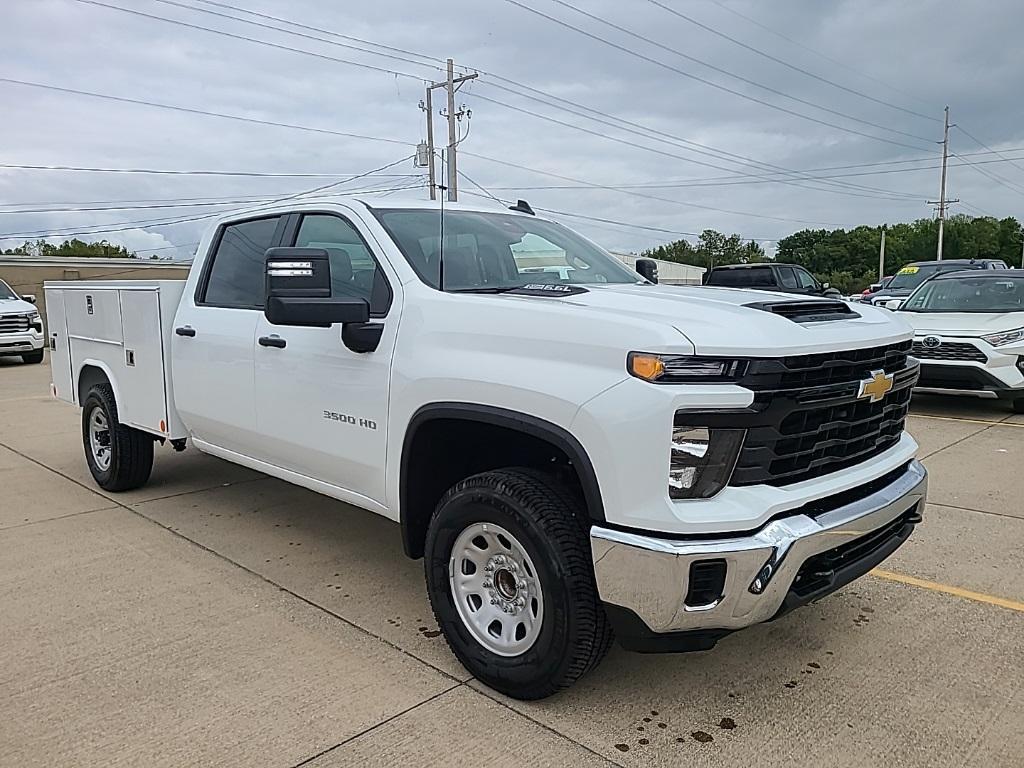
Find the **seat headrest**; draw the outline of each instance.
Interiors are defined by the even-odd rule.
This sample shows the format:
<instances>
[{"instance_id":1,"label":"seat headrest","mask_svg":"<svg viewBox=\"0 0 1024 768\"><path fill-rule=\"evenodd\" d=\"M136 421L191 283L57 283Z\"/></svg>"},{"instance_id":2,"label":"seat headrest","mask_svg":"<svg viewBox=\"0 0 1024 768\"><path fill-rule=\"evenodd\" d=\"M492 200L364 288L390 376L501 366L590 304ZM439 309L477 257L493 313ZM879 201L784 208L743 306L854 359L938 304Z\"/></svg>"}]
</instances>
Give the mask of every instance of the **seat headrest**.
<instances>
[{"instance_id":1,"label":"seat headrest","mask_svg":"<svg viewBox=\"0 0 1024 768\"><path fill-rule=\"evenodd\" d=\"M347 282L351 281L353 272L352 267L351 257L347 249L338 247L326 248L330 260L332 281L343 282Z\"/></svg>"}]
</instances>

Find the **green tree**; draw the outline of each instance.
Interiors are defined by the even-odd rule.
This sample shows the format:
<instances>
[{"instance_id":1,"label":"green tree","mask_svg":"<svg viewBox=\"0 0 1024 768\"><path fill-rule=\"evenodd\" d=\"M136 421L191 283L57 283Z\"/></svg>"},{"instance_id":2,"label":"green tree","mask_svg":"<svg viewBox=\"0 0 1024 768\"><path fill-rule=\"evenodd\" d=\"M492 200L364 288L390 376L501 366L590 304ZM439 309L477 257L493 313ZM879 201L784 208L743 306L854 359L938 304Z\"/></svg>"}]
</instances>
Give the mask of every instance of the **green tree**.
<instances>
[{"instance_id":1,"label":"green tree","mask_svg":"<svg viewBox=\"0 0 1024 768\"><path fill-rule=\"evenodd\" d=\"M643 256L708 268L717 265L737 263L752 263L766 260L765 250L755 241L746 241L738 234L726 235L715 230L707 229L702 232L696 246L685 240L680 240L643 252Z\"/></svg>"},{"instance_id":2,"label":"green tree","mask_svg":"<svg viewBox=\"0 0 1024 768\"><path fill-rule=\"evenodd\" d=\"M25 241L22 245L2 251L6 255L30 255L44 257L84 257L107 258L136 258L136 253L123 246L112 244L105 240L91 242L87 242L74 238L55 245L40 239L33 242Z\"/></svg>"}]
</instances>

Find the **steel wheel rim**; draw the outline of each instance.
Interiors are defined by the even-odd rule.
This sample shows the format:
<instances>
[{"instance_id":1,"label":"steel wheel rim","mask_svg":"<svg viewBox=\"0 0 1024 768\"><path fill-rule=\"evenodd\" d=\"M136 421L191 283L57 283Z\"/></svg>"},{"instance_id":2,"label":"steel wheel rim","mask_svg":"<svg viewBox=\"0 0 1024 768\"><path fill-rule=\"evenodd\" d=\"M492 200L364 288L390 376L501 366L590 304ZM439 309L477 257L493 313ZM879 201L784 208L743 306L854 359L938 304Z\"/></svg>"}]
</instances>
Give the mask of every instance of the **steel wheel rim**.
<instances>
[{"instance_id":1,"label":"steel wheel rim","mask_svg":"<svg viewBox=\"0 0 1024 768\"><path fill-rule=\"evenodd\" d=\"M105 412L101 407L97 406L91 412L88 420L89 440L90 448L94 462L101 471L105 471L109 469L111 461L111 445L109 421Z\"/></svg>"},{"instance_id":2,"label":"steel wheel rim","mask_svg":"<svg viewBox=\"0 0 1024 768\"><path fill-rule=\"evenodd\" d=\"M490 523L474 523L465 528L454 543L449 564L449 578L452 597L463 624L483 647L495 654L506 657L518 656L530 649L539 636L543 620L543 595L536 568L522 544L503 527Z\"/></svg>"}]
</instances>

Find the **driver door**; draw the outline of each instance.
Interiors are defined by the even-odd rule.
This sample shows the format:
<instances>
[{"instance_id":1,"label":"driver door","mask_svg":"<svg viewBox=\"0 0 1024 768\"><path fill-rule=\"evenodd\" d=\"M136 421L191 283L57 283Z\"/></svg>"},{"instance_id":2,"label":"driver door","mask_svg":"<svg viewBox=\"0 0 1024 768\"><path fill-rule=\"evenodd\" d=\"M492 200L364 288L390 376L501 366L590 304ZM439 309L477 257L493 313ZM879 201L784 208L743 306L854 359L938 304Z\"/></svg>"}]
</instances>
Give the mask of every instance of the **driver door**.
<instances>
[{"instance_id":1,"label":"driver door","mask_svg":"<svg viewBox=\"0 0 1024 768\"><path fill-rule=\"evenodd\" d=\"M401 308L400 296L391 289L399 284L395 276L386 272L353 222L336 213L301 213L283 246L323 248L330 255L333 298L362 298L369 302L371 322L383 324L382 336L375 352L354 352L343 343L341 324L326 328L274 326L261 314L256 325L255 368L257 425L265 439L266 458L275 465L383 504L385 489L386 440L390 387L390 373Z\"/></svg>"}]
</instances>

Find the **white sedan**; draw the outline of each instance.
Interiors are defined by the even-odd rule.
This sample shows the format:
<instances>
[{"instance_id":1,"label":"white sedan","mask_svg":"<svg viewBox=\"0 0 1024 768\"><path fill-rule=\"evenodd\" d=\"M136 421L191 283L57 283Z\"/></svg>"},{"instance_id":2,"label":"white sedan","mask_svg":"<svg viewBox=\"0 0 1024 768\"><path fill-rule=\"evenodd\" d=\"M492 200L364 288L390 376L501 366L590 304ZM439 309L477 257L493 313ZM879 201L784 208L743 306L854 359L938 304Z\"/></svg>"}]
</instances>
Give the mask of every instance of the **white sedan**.
<instances>
[{"instance_id":1,"label":"white sedan","mask_svg":"<svg viewBox=\"0 0 1024 768\"><path fill-rule=\"evenodd\" d=\"M921 361L920 391L1005 399L1011 403L1015 411L1024 413L1024 272L974 270L943 273L923 283L897 310L915 327L915 336L912 355Z\"/></svg>"}]
</instances>

